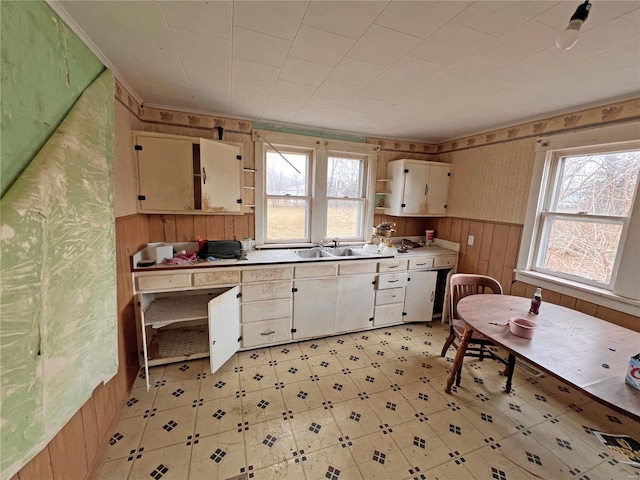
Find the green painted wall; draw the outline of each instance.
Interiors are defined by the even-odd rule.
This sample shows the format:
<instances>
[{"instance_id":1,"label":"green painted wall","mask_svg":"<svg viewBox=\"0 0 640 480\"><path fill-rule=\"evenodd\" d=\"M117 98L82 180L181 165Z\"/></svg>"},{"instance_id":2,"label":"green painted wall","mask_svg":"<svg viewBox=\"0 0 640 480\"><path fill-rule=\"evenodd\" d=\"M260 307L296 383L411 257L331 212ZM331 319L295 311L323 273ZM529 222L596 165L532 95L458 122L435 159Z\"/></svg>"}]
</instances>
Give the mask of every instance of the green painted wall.
<instances>
[{"instance_id":1,"label":"green painted wall","mask_svg":"<svg viewBox=\"0 0 640 480\"><path fill-rule=\"evenodd\" d=\"M110 379L117 371L117 330L114 203L114 84L112 76L50 9L41 1L24 2L0 0L1 32L2 123L1 127L2 195L0 208L0 478L10 478L43 449L72 416L83 406L99 383Z\"/></svg>"},{"instance_id":2,"label":"green painted wall","mask_svg":"<svg viewBox=\"0 0 640 480\"><path fill-rule=\"evenodd\" d=\"M105 69L102 64L46 3L39 1L24 1L2 0L0 4L0 103L1 111L0 134L0 196L4 196L9 186L13 183L53 132L83 91Z\"/></svg>"}]
</instances>

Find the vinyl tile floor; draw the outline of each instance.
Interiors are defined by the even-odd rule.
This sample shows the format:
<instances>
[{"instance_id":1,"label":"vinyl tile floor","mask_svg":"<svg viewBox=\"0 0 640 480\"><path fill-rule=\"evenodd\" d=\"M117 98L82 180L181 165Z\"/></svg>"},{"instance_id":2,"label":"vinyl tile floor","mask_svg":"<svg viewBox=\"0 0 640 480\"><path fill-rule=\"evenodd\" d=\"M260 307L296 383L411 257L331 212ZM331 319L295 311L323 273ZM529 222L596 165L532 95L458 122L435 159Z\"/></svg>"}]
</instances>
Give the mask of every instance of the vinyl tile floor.
<instances>
[{"instance_id":1,"label":"vinyl tile floor","mask_svg":"<svg viewBox=\"0 0 640 480\"><path fill-rule=\"evenodd\" d=\"M217 373L211 375L207 358L150 368L151 389L147 392L143 375L136 381L125 411L111 438L95 479L150 479L154 480L247 479L339 480L354 479L432 480L467 479L485 480L546 479L555 480L640 479L640 470L618 462L591 432L624 433L640 439L639 423L596 403L562 382L518 363L511 393L505 393L501 364L491 360L465 359L461 385L448 395L443 390L456 353L452 347L445 358L439 355L448 330L440 323L403 325L236 353Z\"/></svg>"}]
</instances>

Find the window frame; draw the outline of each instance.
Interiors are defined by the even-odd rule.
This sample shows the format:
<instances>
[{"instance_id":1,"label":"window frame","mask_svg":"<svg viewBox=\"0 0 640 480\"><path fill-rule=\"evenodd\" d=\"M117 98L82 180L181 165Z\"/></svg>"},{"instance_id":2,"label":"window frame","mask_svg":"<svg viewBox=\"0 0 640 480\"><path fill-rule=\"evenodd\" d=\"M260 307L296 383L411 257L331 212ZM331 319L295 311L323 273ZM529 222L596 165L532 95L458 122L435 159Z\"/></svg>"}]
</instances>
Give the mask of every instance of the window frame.
<instances>
[{"instance_id":1,"label":"window frame","mask_svg":"<svg viewBox=\"0 0 640 480\"><path fill-rule=\"evenodd\" d=\"M375 183L379 146L361 142L356 142L262 130L252 130L256 168L255 183L255 228L256 246L263 248L281 248L304 247L318 245L326 237L327 219L327 173L329 156L363 158L365 163L363 175L364 199L364 207L362 215L362 236L357 238L349 237L340 240L348 244L362 243L367 240L373 224L375 196ZM311 167L309 174L311 200L310 205L310 216L308 220L309 238L301 242L294 239L270 240L266 239L266 154L273 146L277 149L307 150L312 152Z\"/></svg>"},{"instance_id":2,"label":"window frame","mask_svg":"<svg viewBox=\"0 0 640 480\"><path fill-rule=\"evenodd\" d=\"M622 124L576 131L540 138L536 142L536 151L528 202L515 276L515 280L549 289L562 294L634 315L640 316L640 286L637 273L640 268L640 253L635 245L640 244L640 185L637 185L629 217L616 217L605 215L587 214L555 213L547 211L556 193L557 185L557 171L560 158L580 154L640 149L640 122L629 122ZM580 277L559 274L537 266L538 255L542 255L543 230L546 225L544 220L551 217L594 220L615 218L624 222L610 282L606 285L601 282L591 282Z\"/></svg>"}]
</instances>

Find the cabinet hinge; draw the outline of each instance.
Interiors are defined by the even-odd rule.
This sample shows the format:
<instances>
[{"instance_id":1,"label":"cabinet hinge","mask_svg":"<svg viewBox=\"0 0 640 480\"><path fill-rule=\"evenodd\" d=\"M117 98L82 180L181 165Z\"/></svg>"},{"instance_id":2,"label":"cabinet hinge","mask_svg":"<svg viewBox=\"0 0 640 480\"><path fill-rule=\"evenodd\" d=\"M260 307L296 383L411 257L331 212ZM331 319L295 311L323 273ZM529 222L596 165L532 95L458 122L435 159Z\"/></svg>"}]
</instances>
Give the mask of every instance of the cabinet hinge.
<instances>
[{"instance_id":1,"label":"cabinet hinge","mask_svg":"<svg viewBox=\"0 0 640 480\"><path fill-rule=\"evenodd\" d=\"M376 280L372 281L372 285L376 285L376 281L374 281Z\"/></svg>"},{"instance_id":2,"label":"cabinet hinge","mask_svg":"<svg viewBox=\"0 0 640 480\"><path fill-rule=\"evenodd\" d=\"M373 316L372 318L371 316L369 319L369 322L373 322L374 320Z\"/></svg>"},{"instance_id":3,"label":"cabinet hinge","mask_svg":"<svg viewBox=\"0 0 640 480\"><path fill-rule=\"evenodd\" d=\"M291 333L296 333L297 331L297 329L293 328L291 329Z\"/></svg>"},{"instance_id":4,"label":"cabinet hinge","mask_svg":"<svg viewBox=\"0 0 640 480\"><path fill-rule=\"evenodd\" d=\"M404 312L403 311L402 316L406 316L407 314L408 313Z\"/></svg>"},{"instance_id":5,"label":"cabinet hinge","mask_svg":"<svg viewBox=\"0 0 640 480\"><path fill-rule=\"evenodd\" d=\"M241 336L240 336L237 341L240 342L241 341L243 337Z\"/></svg>"},{"instance_id":6,"label":"cabinet hinge","mask_svg":"<svg viewBox=\"0 0 640 480\"><path fill-rule=\"evenodd\" d=\"M236 298L240 298L242 294L241 293L240 291L238 294L237 292Z\"/></svg>"},{"instance_id":7,"label":"cabinet hinge","mask_svg":"<svg viewBox=\"0 0 640 480\"><path fill-rule=\"evenodd\" d=\"M406 204L404 203L402 203L401 206L401 207L405 208L403 207L406 207Z\"/></svg>"},{"instance_id":8,"label":"cabinet hinge","mask_svg":"<svg viewBox=\"0 0 640 480\"><path fill-rule=\"evenodd\" d=\"M447 207L446 203L444 206L445 210Z\"/></svg>"},{"instance_id":9,"label":"cabinet hinge","mask_svg":"<svg viewBox=\"0 0 640 480\"><path fill-rule=\"evenodd\" d=\"M143 149L142 145L135 145L134 148L134 150L138 151L142 151Z\"/></svg>"},{"instance_id":10,"label":"cabinet hinge","mask_svg":"<svg viewBox=\"0 0 640 480\"><path fill-rule=\"evenodd\" d=\"M404 169L404 173L409 173L409 169Z\"/></svg>"},{"instance_id":11,"label":"cabinet hinge","mask_svg":"<svg viewBox=\"0 0 640 480\"><path fill-rule=\"evenodd\" d=\"M451 174L449 171L447 175L448 176L449 176L450 178Z\"/></svg>"},{"instance_id":12,"label":"cabinet hinge","mask_svg":"<svg viewBox=\"0 0 640 480\"><path fill-rule=\"evenodd\" d=\"M236 158L238 160L242 160L242 156L241 155L237 155Z\"/></svg>"},{"instance_id":13,"label":"cabinet hinge","mask_svg":"<svg viewBox=\"0 0 640 480\"><path fill-rule=\"evenodd\" d=\"M235 201L239 204L242 204L243 202L243 200L242 199L238 199Z\"/></svg>"},{"instance_id":14,"label":"cabinet hinge","mask_svg":"<svg viewBox=\"0 0 640 480\"><path fill-rule=\"evenodd\" d=\"M408 276L407 281L410 281L412 279L409 277Z\"/></svg>"},{"instance_id":15,"label":"cabinet hinge","mask_svg":"<svg viewBox=\"0 0 640 480\"><path fill-rule=\"evenodd\" d=\"M290 290L294 293L298 291L299 290L295 287L294 287Z\"/></svg>"},{"instance_id":16,"label":"cabinet hinge","mask_svg":"<svg viewBox=\"0 0 640 480\"><path fill-rule=\"evenodd\" d=\"M137 306L140 307L141 306L140 302L137 302Z\"/></svg>"},{"instance_id":17,"label":"cabinet hinge","mask_svg":"<svg viewBox=\"0 0 640 480\"><path fill-rule=\"evenodd\" d=\"M138 200L146 200L146 196L144 195L138 195Z\"/></svg>"}]
</instances>

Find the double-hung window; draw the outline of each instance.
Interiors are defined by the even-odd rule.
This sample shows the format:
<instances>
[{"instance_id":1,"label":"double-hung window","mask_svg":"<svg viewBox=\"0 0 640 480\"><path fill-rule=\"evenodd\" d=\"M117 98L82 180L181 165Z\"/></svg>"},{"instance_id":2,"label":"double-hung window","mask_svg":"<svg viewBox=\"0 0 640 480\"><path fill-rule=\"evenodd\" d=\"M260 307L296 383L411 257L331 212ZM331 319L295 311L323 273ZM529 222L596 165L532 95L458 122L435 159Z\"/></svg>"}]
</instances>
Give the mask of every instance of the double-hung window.
<instances>
[{"instance_id":1,"label":"double-hung window","mask_svg":"<svg viewBox=\"0 0 640 480\"><path fill-rule=\"evenodd\" d=\"M640 249L637 242L640 237L640 206L637 199L640 180L640 144L639 140L623 141L610 141L617 137L625 138L620 129L608 127L600 132L584 132L540 140L516 278L531 284L543 286L596 303L632 312L638 309L640 297ZM625 307L620 308L620 303L627 303ZM611 130L616 134L610 137Z\"/></svg>"},{"instance_id":2,"label":"double-hung window","mask_svg":"<svg viewBox=\"0 0 640 480\"><path fill-rule=\"evenodd\" d=\"M256 240L259 245L290 246L317 244L326 239L336 239L342 242L361 242L366 240L373 221L373 192L375 179L375 161L379 147L370 144L332 140L274 132L254 131L256 146Z\"/></svg>"}]
</instances>

